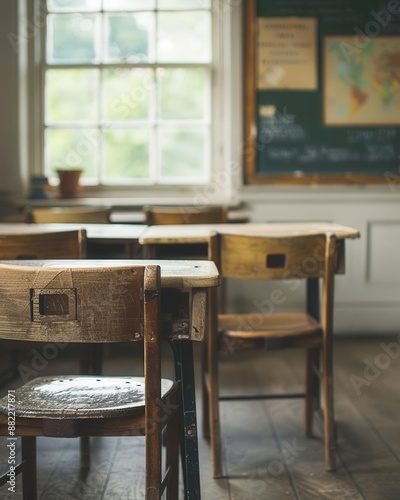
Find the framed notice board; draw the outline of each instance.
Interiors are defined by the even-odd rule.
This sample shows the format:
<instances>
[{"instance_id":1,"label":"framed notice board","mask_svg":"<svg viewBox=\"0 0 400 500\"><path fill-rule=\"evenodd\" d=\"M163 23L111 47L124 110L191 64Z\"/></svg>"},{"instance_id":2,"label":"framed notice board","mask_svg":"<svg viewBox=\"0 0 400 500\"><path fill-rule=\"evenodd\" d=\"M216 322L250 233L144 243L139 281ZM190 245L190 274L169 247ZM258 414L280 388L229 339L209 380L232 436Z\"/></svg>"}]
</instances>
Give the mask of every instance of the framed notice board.
<instances>
[{"instance_id":1,"label":"framed notice board","mask_svg":"<svg viewBox=\"0 0 400 500\"><path fill-rule=\"evenodd\" d=\"M245 174L247 183L326 184L352 184L385 183L400 171L400 0L245 0L245 42L244 145Z\"/></svg>"}]
</instances>

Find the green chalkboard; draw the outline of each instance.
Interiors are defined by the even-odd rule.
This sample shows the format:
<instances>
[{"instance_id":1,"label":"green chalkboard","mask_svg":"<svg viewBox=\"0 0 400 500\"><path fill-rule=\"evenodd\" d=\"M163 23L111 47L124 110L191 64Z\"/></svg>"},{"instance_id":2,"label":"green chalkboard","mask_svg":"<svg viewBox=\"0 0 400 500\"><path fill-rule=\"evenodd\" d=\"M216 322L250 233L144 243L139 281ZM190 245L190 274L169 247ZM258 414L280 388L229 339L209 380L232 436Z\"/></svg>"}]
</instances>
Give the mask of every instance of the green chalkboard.
<instances>
[{"instance_id":1,"label":"green chalkboard","mask_svg":"<svg viewBox=\"0 0 400 500\"><path fill-rule=\"evenodd\" d=\"M321 180L334 176L337 180L341 177L358 179L371 176L373 182L381 182L388 171L396 172L400 164L400 59L392 59L399 65L391 66L390 82L383 82L388 85L388 92L382 95L382 105L391 109L392 119L386 122L384 111L379 123L374 123L376 117L371 116L371 122L330 124L324 117L324 85L325 43L334 37L348 41L349 37L363 56L368 57L368 48L383 37L396 47L400 58L400 0L254 0L253 9L247 8L246 15L254 18L246 21L247 37L247 61L246 76L251 71L256 72L255 54L249 54L248 50L255 51L256 22L257 18L277 18L304 17L317 19L317 88L308 90L284 89L257 89L255 76L248 81L245 101L246 139L249 146L246 157L247 182L268 182L271 178L303 179L318 174ZM337 71L350 71L342 65L339 61ZM274 109L273 113L265 113L265 109ZM362 67L358 67L360 74L363 79ZM253 86L254 98L249 87Z\"/></svg>"}]
</instances>

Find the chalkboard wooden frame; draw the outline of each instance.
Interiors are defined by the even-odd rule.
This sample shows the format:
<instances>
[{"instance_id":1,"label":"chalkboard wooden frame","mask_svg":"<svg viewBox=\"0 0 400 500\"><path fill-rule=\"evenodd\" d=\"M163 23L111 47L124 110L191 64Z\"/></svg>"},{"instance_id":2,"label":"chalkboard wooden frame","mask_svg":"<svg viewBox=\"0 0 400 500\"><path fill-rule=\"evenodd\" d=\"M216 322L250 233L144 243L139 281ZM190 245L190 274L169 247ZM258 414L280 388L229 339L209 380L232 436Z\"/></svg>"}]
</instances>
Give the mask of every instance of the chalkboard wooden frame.
<instances>
[{"instance_id":1,"label":"chalkboard wooden frame","mask_svg":"<svg viewBox=\"0 0 400 500\"><path fill-rule=\"evenodd\" d=\"M258 142L257 127L256 64L256 44L257 0L245 0L244 5L244 41L245 45L244 56L244 139L243 155L245 184L272 184L295 185L332 184L344 185L387 184L387 176L383 174L364 174L351 172L323 173L316 172L307 174L298 172L298 166L294 165L293 173L275 174L257 171L257 156L261 148L266 146Z\"/></svg>"}]
</instances>

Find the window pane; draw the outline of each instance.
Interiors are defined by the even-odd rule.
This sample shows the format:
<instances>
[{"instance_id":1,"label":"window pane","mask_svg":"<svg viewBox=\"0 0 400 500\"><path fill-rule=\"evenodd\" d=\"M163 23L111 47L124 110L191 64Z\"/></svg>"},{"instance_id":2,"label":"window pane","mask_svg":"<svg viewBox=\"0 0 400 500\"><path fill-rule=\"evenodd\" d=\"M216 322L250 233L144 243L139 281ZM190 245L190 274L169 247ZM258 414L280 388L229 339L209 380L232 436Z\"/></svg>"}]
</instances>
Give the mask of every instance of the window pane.
<instances>
[{"instance_id":1,"label":"window pane","mask_svg":"<svg viewBox=\"0 0 400 500\"><path fill-rule=\"evenodd\" d=\"M123 183L131 178L145 178L149 176L149 133L148 129L135 129L133 130L117 130L113 129L105 132L105 172L107 181Z\"/></svg>"},{"instance_id":2,"label":"window pane","mask_svg":"<svg viewBox=\"0 0 400 500\"><path fill-rule=\"evenodd\" d=\"M202 177L205 173L205 136L204 131L199 129L191 130L180 128L169 128L160 130L161 154L161 176L165 178L172 177L180 177L184 178L197 177Z\"/></svg>"},{"instance_id":3,"label":"window pane","mask_svg":"<svg viewBox=\"0 0 400 500\"><path fill-rule=\"evenodd\" d=\"M47 0L47 7L50 12L56 12L87 11L92 10L90 11L100 10L101 6L101 0Z\"/></svg>"},{"instance_id":4,"label":"window pane","mask_svg":"<svg viewBox=\"0 0 400 500\"><path fill-rule=\"evenodd\" d=\"M178 10L193 9L210 9L210 0L158 0L158 9L174 9Z\"/></svg>"},{"instance_id":5,"label":"window pane","mask_svg":"<svg viewBox=\"0 0 400 500\"><path fill-rule=\"evenodd\" d=\"M154 86L153 71L146 69L120 69L108 70L104 71L103 82L104 87L103 98L103 118L107 120L136 120L140 119L144 120L149 118L149 92Z\"/></svg>"},{"instance_id":6,"label":"window pane","mask_svg":"<svg viewBox=\"0 0 400 500\"><path fill-rule=\"evenodd\" d=\"M96 59L95 40L95 32L96 16L93 14L61 14L59 15L50 15L48 18L48 29L47 48L48 62L59 63L92 62Z\"/></svg>"},{"instance_id":7,"label":"window pane","mask_svg":"<svg viewBox=\"0 0 400 500\"><path fill-rule=\"evenodd\" d=\"M177 68L173 69L159 68L157 71L157 82L159 86L159 116L163 119L204 119L208 118L208 110L205 98L207 91L207 71L202 68L184 69L186 68Z\"/></svg>"},{"instance_id":8,"label":"window pane","mask_svg":"<svg viewBox=\"0 0 400 500\"><path fill-rule=\"evenodd\" d=\"M73 121L94 121L98 117L97 106L96 93L98 86L98 71L87 69L61 69L59 70L49 70L46 72L45 97L46 106L45 119L46 123Z\"/></svg>"},{"instance_id":9,"label":"window pane","mask_svg":"<svg viewBox=\"0 0 400 500\"><path fill-rule=\"evenodd\" d=\"M200 12L169 12L159 13L158 22L158 37L157 48L158 60L164 62L209 62L211 57L210 47L211 35L210 17L208 12Z\"/></svg>"},{"instance_id":10,"label":"window pane","mask_svg":"<svg viewBox=\"0 0 400 500\"><path fill-rule=\"evenodd\" d=\"M47 0L48 14L47 18L45 76L43 84L44 114L45 173L54 180L54 170L62 166L79 167L84 169L83 184L191 184L208 181L210 164L211 81L211 0Z\"/></svg>"},{"instance_id":11,"label":"window pane","mask_svg":"<svg viewBox=\"0 0 400 500\"><path fill-rule=\"evenodd\" d=\"M106 15L105 56L106 61L118 61L125 60L131 62L136 62L147 61L151 57L150 50L149 36L153 33L153 14L149 13L136 13L138 14Z\"/></svg>"},{"instance_id":12,"label":"window pane","mask_svg":"<svg viewBox=\"0 0 400 500\"><path fill-rule=\"evenodd\" d=\"M67 166L72 167L80 167L84 169L81 177L88 178L96 177L97 152L99 145L99 138L98 131L94 129L48 129L45 138L46 166L46 174L51 177L56 168Z\"/></svg>"},{"instance_id":13,"label":"window pane","mask_svg":"<svg viewBox=\"0 0 400 500\"><path fill-rule=\"evenodd\" d=\"M155 5L154 0L145 0L147 1L141 0L103 0L103 6L104 10L149 10L154 9Z\"/></svg>"}]
</instances>

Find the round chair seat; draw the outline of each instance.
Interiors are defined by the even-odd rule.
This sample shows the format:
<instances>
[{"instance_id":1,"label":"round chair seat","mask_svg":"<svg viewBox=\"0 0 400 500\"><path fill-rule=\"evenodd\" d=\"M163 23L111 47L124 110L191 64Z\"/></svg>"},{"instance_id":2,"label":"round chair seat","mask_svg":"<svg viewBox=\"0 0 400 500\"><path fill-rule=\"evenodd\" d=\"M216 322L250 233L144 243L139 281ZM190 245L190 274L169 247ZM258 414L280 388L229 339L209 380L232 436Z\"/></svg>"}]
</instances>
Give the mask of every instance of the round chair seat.
<instances>
[{"instance_id":1,"label":"round chair seat","mask_svg":"<svg viewBox=\"0 0 400 500\"><path fill-rule=\"evenodd\" d=\"M105 418L131 415L145 408L145 386L143 377L114 377L92 376L52 376L50 377L39 377L27 383L20 388L15 390L15 413L17 417L34 418L61 418L65 419L90 418ZM161 379L161 395L162 399L176 385L173 381L166 379ZM0 411L7 413L7 397L0 400Z\"/></svg>"}]
</instances>

